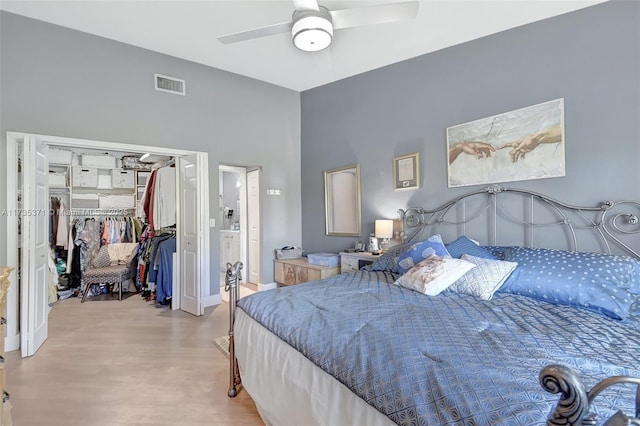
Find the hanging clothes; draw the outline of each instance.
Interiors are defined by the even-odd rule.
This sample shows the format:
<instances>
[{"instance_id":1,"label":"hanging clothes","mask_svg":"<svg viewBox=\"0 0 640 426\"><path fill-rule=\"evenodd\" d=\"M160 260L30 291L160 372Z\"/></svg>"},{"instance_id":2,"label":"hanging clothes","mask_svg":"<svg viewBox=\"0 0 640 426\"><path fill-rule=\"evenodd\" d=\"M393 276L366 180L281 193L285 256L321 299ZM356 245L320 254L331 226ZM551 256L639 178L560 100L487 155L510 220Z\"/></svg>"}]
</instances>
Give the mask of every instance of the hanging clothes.
<instances>
[{"instance_id":1,"label":"hanging clothes","mask_svg":"<svg viewBox=\"0 0 640 426\"><path fill-rule=\"evenodd\" d=\"M153 222L153 214L154 202L153 204L154 195L155 181L157 173L157 170L152 170L151 174L147 182L143 196L143 210L146 220L150 225L152 230L154 229Z\"/></svg>"},{"instance_id":2,"label":"hanging clothes","mask_svg":"<svg viewBox=\"0 0 640 426\"><path fill-rule=\"evenodd\" d=\"M68 240L69 228L68 217L66 213L67 208L62 200L59 200L58 207L56 213L58 217L56 231L56 241L55 245L63 247L64 250L68 250L69 246L68 244L69 238Z\"/></svg>"},{"instance_id":3,"label":"hanging clothes","mask_svg":"<svg viewBox=\"0 0 640 426\"><path fill-rule=\"evenodd\" d=\"M153 212L153 225L155 230L159 230L164 227L172 226L176 224L176 169L173 167L164 167L157 170L153 194L154 207Z\"/></svg>"},{"instance_id":4,"label":"hanging clothes","mask_svg":"<svg viewBox=\"0 0 640 426\"><path fill-rule=\"evenodd\" d=\"M176 251L176 240L175 236L173 236L161 242L158 246L157 265L156 288L156 301L162 304L168 304L172 297L173 275L173 255Z\"/></svg>"}]
</instances>

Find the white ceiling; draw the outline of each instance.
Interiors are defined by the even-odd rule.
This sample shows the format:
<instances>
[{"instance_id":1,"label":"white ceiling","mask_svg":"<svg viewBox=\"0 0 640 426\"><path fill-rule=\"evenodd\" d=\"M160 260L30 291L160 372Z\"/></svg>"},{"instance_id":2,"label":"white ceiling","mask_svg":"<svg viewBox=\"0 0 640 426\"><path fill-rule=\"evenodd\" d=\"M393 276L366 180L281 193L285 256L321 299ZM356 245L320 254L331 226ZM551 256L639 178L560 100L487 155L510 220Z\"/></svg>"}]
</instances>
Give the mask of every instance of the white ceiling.
<instances>
[{"instance_id":1,"label":"white ceiling","mask_svg":"<svg viewBox=\"0 0 640 426\"><path fill-rule=\"evenodd\" d=\"M225 70L298 91L304 90L511 28L599 3L604 0L421 0L416 20L339 30L335 32L332 45L324 51L311 53L298 51L291 43L290 34L282 34L226 45L215 40L218 36L290 20L293 9L292 0L269 0L247 1L243 0L165 1L142 0L134 1L62 1L0 0L0 9L10 12L45 21ZM398 2L403 0L369 1L320 0L330 10Z\"/></svg>"}]
</instances>

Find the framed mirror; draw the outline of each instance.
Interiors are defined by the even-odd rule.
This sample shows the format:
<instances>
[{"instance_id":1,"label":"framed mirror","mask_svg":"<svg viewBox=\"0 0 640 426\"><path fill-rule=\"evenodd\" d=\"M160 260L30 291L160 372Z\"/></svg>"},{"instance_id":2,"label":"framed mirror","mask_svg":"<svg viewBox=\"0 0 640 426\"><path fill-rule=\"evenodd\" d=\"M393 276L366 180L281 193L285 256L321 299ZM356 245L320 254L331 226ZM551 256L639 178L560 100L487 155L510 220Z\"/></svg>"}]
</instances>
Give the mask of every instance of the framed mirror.
<instances>
[{"instance_id":1,"label":"framed mirror","mask_svg":"<svg viewBox=\"0 0 640 426\"><path fill-rule=\"evenodd\" d=\"M326 235L343 236L361 236L361 209L360 176L359 163L347 166L324 171L325 196Z\"/></svg>"}]
</instances>

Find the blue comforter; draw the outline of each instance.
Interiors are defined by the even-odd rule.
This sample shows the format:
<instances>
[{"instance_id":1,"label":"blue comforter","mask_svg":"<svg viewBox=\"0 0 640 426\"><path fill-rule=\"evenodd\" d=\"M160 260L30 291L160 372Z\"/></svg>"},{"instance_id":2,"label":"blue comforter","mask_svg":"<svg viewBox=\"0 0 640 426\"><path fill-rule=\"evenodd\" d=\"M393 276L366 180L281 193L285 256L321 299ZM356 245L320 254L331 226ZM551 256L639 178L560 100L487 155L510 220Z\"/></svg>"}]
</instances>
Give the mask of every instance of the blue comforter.
<instances>
[{"instance_id":1,"label":"blue comforter","mask_svg":"<svg viewBox=\"0 0 640 426\"><path fill-rule=\"evenodd\" d=\"M396 423L402 425L542 425L559 397L543 391L538 381L538 372L546 365L556 363L566 365L578 371L588 389L603 378L613 375L628 375L640 377L640 322L634 317L621 322L590 311L552 304L521 296L497 293L491 301L482 301L472 296L449 293L431 297L393 285L396 275L389 272L363 271L352 274L344 274L325 280L256 293L239 301L237 306ZM598 396L596 403L602 415L613 415L612 406L633 415L635 391L630 387L618 386Z\"/></svg>"}]
</instances>

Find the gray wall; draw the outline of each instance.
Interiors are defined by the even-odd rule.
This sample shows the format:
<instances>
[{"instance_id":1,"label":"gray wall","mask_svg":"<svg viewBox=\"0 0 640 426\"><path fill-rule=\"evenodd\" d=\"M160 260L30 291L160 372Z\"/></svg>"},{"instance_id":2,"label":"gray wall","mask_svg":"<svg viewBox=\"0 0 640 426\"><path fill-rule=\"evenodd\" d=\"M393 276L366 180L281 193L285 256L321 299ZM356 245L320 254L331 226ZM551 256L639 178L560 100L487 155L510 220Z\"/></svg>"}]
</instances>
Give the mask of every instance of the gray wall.
<instances>
[{"instance_id":1,"label":"gray wall","mask_svg":"<svg viewBox=\"0 0 640 426\"><path fill-rule=\"evenodd\" d=\"M483 187L447 188L446 127L559 98L565 98L566 177L502 184L509 187L531 189L574 204L592 205L605 200L640 199L640 1L613 1L483 38L379 69L302 93L302 201L303 247L308 251L339 251L351 246L357 238L324 236L323 170L353 163L361 164L362 187L363 236L373 232L373 221L378 218L395 218L397 209L412 206L434 207L460 194ZM419 191L394 192L392 185L392 158L417 151L421 154L421 187Z\"/></svg>"},{"instance_id":2,"label":"gray wall","mask_svg":"<svg viewBox=\"0 0 640 426\"><path fill-rule=\"evenodd\" d=\"M297 92L139 48L1 11L1 54L0 155L3 165L6 153L6 131L13 131L183 149L208 152L210 169L210 214L219 221L219 163L262 167L262 188L282 188L282 195L277 197L263 196L263 245L262 282L273 282L273 248L301 242L300 191L300 97ZM153 91L153 73L159 73L186 79L187 97ZM213 295L218 293L219 244L218 229L211 229L211 284ZM6 207L6 185L0 185L0 210ZM0 241L6 240L6 220L0 222ZM6 264L6 245L0 245L0 264ZM0 179L6 183L5 169L0 167Z\"/></svg>"}]
</instances>

